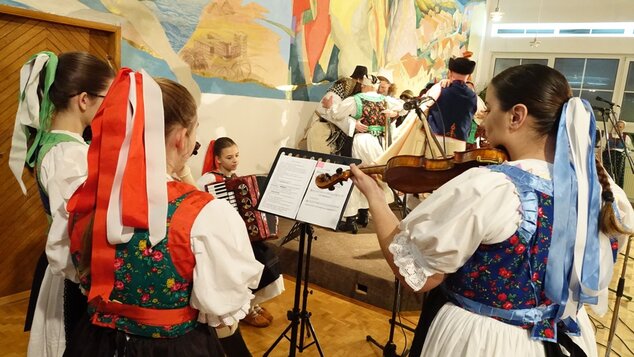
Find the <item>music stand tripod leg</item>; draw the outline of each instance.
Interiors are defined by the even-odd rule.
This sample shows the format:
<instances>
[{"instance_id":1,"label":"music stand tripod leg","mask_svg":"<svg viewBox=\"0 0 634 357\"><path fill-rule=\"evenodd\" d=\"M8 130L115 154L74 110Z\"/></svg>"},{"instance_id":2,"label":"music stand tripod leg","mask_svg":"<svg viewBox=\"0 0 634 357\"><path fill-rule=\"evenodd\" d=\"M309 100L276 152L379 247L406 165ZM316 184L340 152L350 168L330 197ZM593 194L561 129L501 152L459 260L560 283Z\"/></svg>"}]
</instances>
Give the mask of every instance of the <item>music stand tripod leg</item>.
<instances>
[{"instance_id":1,"label":"music stand tripod leg","mask_svg":"<svg viewBox=\"0 0 634 357\"><path fill-rule=\"evenodd\" d=\"M370 342L383 350L382 357L400 357L396 352L396 344L393 342L395 326L396 326L396 315L400 308L400 302L401 298L400 294L401 288L399 279L395 279L394 299L393 302L392 313L390 321L390 329L389 336L388 340L384 346L382 345L370 335L366 335L366 341Z\"/></svg>"},{"instance_id":2,"label":"music stand tripod leg","mask_svg":"<svg viewBox=\"0 0 634 357\"><path fill-rule=\"evenodd\" d=\"M301 287L302 283L303 269L304 246L306 234L306 230L305 223L299 223L301 231L299 241L297 267L295 286L294 302L292 310L287 311L287 318L290 322L289 324L267 351L262 355L265 357L269 355L275 348L280 341L285 337L290 341L289 357L294 357L296 353L298 327L300 320L300 312L299 308ZM286 336L289 330L291 330L291 337Z\"/></svg>"},{"instance_id":3,"label":"music stand tripod leg","mask_svg":"<svg viewBox=\"0 0 634 357\"><path fill-rule=\"evenodd\" d=\"M313 237L312 229L308 223L299 223L301 231L299 239L297 269L294 300L292 311L287 311L287 317L290 321L289 325L285 329L270 348L264 353L264 357L268 356L275 348L280 341L285 337L290 341L289 356L294 357L298 349L300 353L306 348L315 343L320 354L323 357L323 353L320 346L314 329L310 320L310 312L307 311L309 268L310 256ZM306 331L306 324L313 337L314 341L304 346L304 331ZM302 309L300 312L300 302L302 287L303 291ZM291 333L290 338L286 335L290 329ZM301 329L301 334L298 341L298 333ZM306 263L304 268L304 256L306 256ZM305 243L308 236L308 244ZM303 253L306 246L306 254Z\"/></svg>"},{"instance_id":4,"label":"music stand tripod leg","mask_svg":"<svg viewBox=\"0 0 634 357\"><path fill-rule=\"evenodd\" d=\"M309 294L311 293L308 288L312 242L317 237L313 237L313 229L306 223L307 245L303 282L303 294L302 309L300 313L301 324L300 333L299 344L298 348L301 353L305 349L313 344L316 345L320 355L323 357L323 353L314 329L310 319L311 313L307 311L307 305ZM310 344L304 345L304 333L306 332L308 337L312 335L313 340Z\"/></svg>"}]
</instances>

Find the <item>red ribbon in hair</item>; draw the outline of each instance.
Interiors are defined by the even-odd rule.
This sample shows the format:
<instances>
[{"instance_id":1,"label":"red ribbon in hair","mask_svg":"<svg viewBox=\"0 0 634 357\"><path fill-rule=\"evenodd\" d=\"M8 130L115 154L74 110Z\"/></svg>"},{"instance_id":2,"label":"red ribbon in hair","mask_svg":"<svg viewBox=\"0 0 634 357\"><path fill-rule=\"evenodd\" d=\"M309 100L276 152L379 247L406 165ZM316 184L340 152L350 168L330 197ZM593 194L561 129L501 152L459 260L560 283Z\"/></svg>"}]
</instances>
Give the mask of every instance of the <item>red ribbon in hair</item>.
<instances>
[{"instance_id":1,"label":"red ribbon in hair","mask_svg":"<svg viewBox=\"0 0 634 357\"><path fill-rule=\"evenodd\" d=\"M118 73L110 89L92 122L93 139L88 151L88 175L84 184L78 188L68 203L69 214L85 215L94 212L94 221L92 230L91 281L88 302L98 297L108 301L114 282L114 268L115 246L108 243L107 232L107 214L119 157L126 133L128 107L130 102L129 96L131 83L130 75L133 71L128 68L122 68ZM141 73L135 73L136 85L136 108L128 159L121 186L121 215L125 226L148 229L148 203L146 183L146 169L144 135L144 121L143 86Z\"/></svg>"},{"instance_id":2,"label":"red ribbon in hair","mask_svg":"<svg viewBox=\"0 0 634 357\"><path fill-rule=\"evenodd\" d=\"M202 169L202 173L203 175L209 172L216 171L218 170L218 166L215 157L214 152L214 148L216 140L211 140L207 149L206 152Z\"/></svg>"},{"instance_id":3,"label":"red ribbon in hair","mask_svg":"<svg viewBox=\"0 0 634 357\"><path fill-rule=\"evenodd\" d=\"M144 137L145 121L145 110L143 98L143 88L142 73L135 73L136 85L136 95L137 99L131 142L128 154L128 162L132 164L126 166L121 187L122 215L122 222L125 226L148 229L148 201L146 181L146 166Z\"/></svg>"}]
</instances>

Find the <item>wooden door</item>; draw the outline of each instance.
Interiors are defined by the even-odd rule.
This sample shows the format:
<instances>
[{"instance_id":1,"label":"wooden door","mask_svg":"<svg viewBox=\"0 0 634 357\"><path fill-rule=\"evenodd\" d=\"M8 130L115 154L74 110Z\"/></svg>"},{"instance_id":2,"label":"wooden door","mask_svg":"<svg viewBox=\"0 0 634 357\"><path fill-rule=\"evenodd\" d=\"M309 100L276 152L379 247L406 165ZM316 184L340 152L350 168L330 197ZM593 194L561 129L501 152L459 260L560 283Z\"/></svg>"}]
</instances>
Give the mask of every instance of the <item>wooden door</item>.
<instances>
[{"instance_id":1,"label":"wooden door","mask_svg":"<svg viewBox=\"0 0 634 357\"><path fill-rule=\"evenodd\" d=\"M29 194L25 197L9 168L8 162L15 117L18 105L19 71L21 67L31 55L39 51L46 50L58 53L69 51L87 51L107 60L116 68L120 68L120 28L115 26L69 18L6 6L0 6L0 106L0 269L0 297L30 289L34 268L38 258L44 249L47 229L47 220L44 214L33 175L25 170L24 180Z\"/></svg>"}]
</instances>

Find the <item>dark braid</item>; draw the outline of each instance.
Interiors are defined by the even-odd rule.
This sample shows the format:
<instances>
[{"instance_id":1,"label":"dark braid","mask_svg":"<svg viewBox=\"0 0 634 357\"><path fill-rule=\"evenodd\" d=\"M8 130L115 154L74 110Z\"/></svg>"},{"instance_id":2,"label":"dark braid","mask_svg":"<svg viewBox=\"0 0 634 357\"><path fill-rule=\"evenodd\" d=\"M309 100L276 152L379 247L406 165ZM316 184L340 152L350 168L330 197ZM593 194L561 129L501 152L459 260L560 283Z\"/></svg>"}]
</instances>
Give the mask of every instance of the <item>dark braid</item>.
<instances>
[{"instance_id":1,"label":"dark braid","mask_svg":"<svg viewBox=\"0 0 634 357\"><path fill-rule=\"evenodd\" d=\"M618 233L623 234L633 234L625 230L620 223L617 218L613 208L614 196L610 186L609 178L605 169L596 157L595 159L597 170L598 178L602 188L602 206L599 217L599 222L600 230L608 236L612 236Z\"/></svg>"}]
</instances>

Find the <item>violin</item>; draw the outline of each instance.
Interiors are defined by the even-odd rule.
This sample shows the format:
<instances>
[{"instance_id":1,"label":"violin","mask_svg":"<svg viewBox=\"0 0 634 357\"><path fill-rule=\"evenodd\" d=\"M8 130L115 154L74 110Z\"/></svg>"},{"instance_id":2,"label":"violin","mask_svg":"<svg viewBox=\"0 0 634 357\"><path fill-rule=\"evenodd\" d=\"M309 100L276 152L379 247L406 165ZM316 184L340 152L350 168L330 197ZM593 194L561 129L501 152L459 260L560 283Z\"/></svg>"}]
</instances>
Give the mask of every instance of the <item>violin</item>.
<instances>
[{"instance_id":1,"label":"violin","mask_svg":"<svg viewBox=\"0 0 634 357\"><path fill-rule=\"evenodd\" d=\"M442 158L426 158L422 156L408 155L395 156L388 161L386 165L378 165L358 168L366 174L381 174L384 182L393 189L405 193L419 193L432 192L450 180L471 168L491 164L500 164L509 159L505 151L495 148L481 148L471 150L455 152L453 156ZM345 181L350 178L351 174L350 170L338 169L334 175L324 174L317 176L315 180L318 187L324 189L334 190L336 184Z\"/></svg>"}]
</instances>

